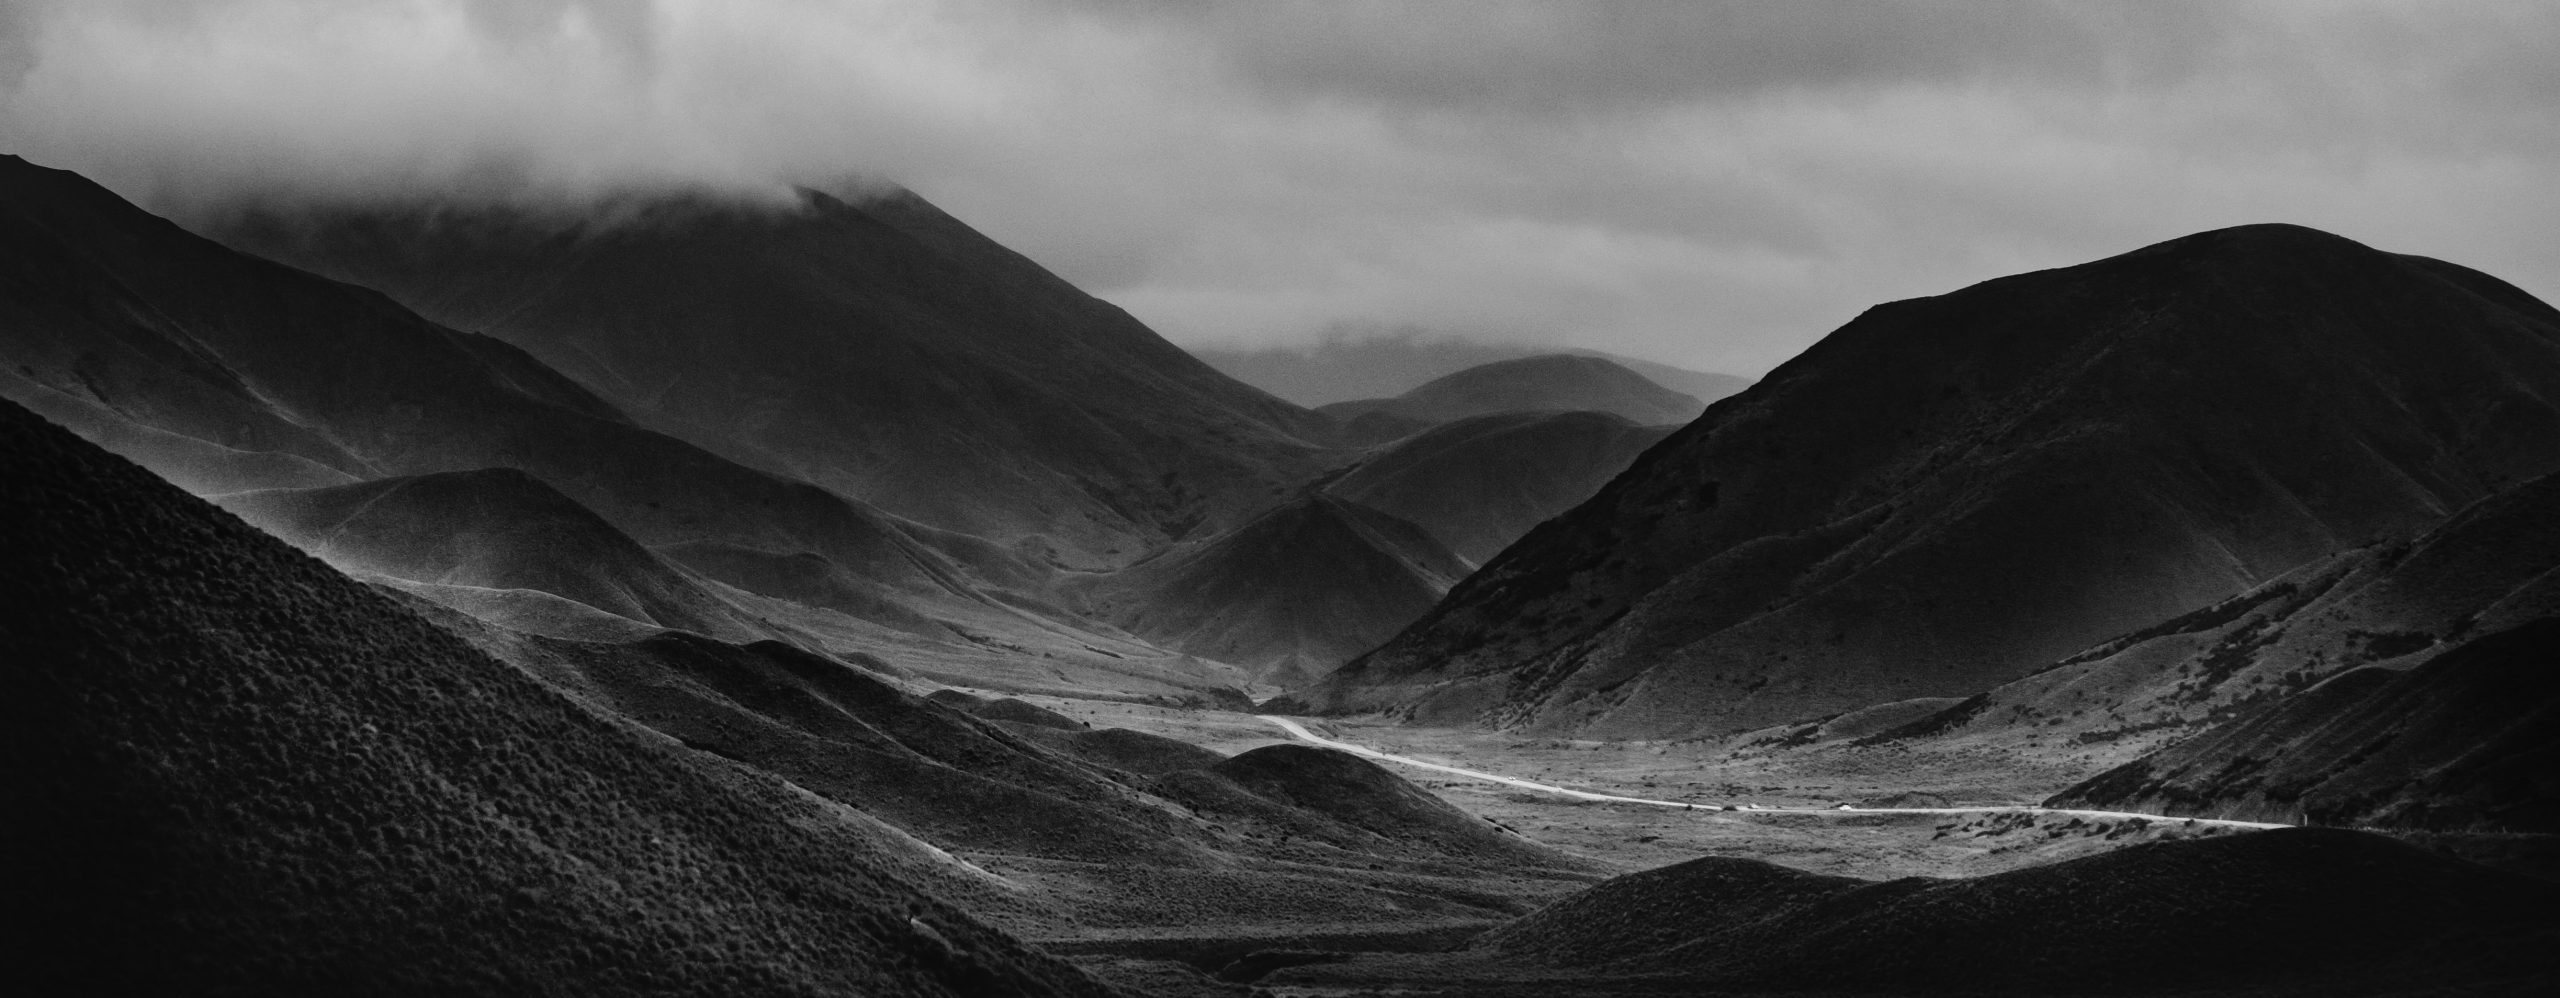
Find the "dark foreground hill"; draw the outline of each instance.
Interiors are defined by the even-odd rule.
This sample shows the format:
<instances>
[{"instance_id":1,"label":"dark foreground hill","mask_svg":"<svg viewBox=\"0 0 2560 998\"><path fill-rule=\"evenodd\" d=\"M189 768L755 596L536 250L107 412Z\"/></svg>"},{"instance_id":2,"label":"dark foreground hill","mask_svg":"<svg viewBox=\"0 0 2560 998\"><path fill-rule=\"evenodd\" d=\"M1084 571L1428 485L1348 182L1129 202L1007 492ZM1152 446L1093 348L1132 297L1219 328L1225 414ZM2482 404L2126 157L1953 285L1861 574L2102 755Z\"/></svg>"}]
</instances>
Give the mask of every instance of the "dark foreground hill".
<instances>
[{"instance_id":1,"label":"dark foreground hill","mask_svg":"<svg viewBox=\"0 0 2560 998\"><path fill-rule=\"evenodd\" d=\"M1975 879L1870 881L1810 874L1749 860L1702 859L1614 879L1487 934L1464 953L1434 958L1385 958L1281 971L1273 984L1431 982L1468 993L1888 993L2309 994L2370 993L2525 994L2560 981L2546 949L2560 937L2550 885L2497 872L2365 833L2303 829L2150 844Z\"/></svg>"},{"instance_id":2,"label":"dark foreground hill","mask_svg":"<svg viewBox=\"0 0 2560 998\"><path fill-rule=\"evenodd\" d=\"M1410 522L1314 491L1274 507L1230 531L1170 550L1151 560L1080 584L1091 612L1155 642L1193 654L1256 667L1256 677L1284 685L1312 679L1382 641L1429 609L1468 569L1427 532Z\"/></svg>"},{"instance_id":3,"label":"dark foreground hill","mask_svg":"<svg viewBox=\"0 0 2560 998\"><path fill-rule=\"evenodd\" d=\"M1446 423L1405 438L1370 455L1325 486L1326 493L1413 522L1472 565L1481 565L1536 525L1584 502L1646 449L1669 434L1669 428L1641 426L1599 411L1490 414Z\"/></svg>"},{"instance_id":4,"label":"dark foreground hill","mask_svg":"<svg viewBox=\"0 0 2560 998\"><path fill-rule=\"evenodd\" d=\"M641 422L753 466L781 472L923 522L1017 546L1028 555L1088 568L1122 564L1197 529L1228 526L1313 469L1324 420L1214 371L1110 304L1093 298L908 192L875 190L840 198L807 190L794 205L727 204L696 196L634 197L589 213L549 215L495 205L309 207L249 216L217 231L232 246L382 290L431 319L512 342L600 391Z\"/></svg>"},{"instance_id":5,"label":"dark foreground hill","mask_svg":"<svg viewBox=\"0 0 2560 998\"><path fill-rule=\"evenodd\" d=\"M1484 364L1440 377L1393 398L1348 401L1324 405L1317 410L1342 422L1357 435L1376 440L1402 435L1398 427L1424 426L1497 413L1578 411L1605 412L1644 426L1687 422L1705 407L1699 399L1668 389L1621 365L1599 357L1568 354L1550 354Z\"/></svg>"},{"instance_id":6,"label":"dark foreground hill","mask_svg":"<svg viewBox=\"0 0 2560 998\"><path fill-rule=\"evenodd\" d=\"M2560 833L2560 618L2545 618L2456 646L2405 672L2372 667L2358 669L2084 782L2057 795L2049 806L2246 817L2437 830Z\"/></svg>"},{"instance_id":7,"label":"dark foreground hill","mask_svg":"<svg viewBox=\"0 0 2560 998\"><path fill-rule=\"evenodd\" d=\"M12 649L0 674L10 806L2 813L11 981L32 993L1106 994L1104 986L981 923L921 886L956 878L950 862L898 836L580 704L466 645L385 597L11 405L0 406L1 502L0 642Z\"/></svg>"},{"instance_id":8,"label":"dark foreground hill","mask_svg":"<svg viewBox=\"0 0 2560 998\"><path fill-rule=\"evenodd\" d=\"M1943 296L1878 306L1653 449L1599 495L1512 546L1396 639L1331 676L1308 699L1326 710L1398 709L1420 718L1628 736L1725 733L1903 699L1968 696L2113 636L2208 605L2334 551L2411 532L2560 463L2560 313L2494 278L2438 261L2388 254L2309 229L2269 224L2208 232L2076 267L2001 278Z\"/></svg>"}]
</instances>

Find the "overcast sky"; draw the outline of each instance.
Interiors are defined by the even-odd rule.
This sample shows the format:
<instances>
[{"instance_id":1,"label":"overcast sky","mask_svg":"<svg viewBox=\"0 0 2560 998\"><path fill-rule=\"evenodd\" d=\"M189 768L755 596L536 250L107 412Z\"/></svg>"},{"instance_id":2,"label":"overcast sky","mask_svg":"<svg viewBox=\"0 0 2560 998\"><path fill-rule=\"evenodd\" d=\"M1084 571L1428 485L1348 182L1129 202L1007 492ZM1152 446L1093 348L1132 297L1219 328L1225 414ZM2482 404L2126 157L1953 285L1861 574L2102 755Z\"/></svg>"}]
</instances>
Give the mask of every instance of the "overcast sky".
<instances>
[{"instance_id":1,"label":"overcast sky","mask_svg":"<svg viewBox=\"0 0 2560 998\"><path fill-rule=\"evenodd\" d=\"M633 184L709 183L753 192L859 174L900 182L1188 345L1297 343L1341 329L1399 328L1593 347L1743 375L1761 373L1871 304L2109 254L2204 228L2281 219L2475 266L2560 301L2560 3L1511 3L1481 0L1395 4L976 0L0 0L0 150L86 173L150 207L180 215L246 192L345 196L405 188L570 198Z\"/></svg>"}]
</instances>

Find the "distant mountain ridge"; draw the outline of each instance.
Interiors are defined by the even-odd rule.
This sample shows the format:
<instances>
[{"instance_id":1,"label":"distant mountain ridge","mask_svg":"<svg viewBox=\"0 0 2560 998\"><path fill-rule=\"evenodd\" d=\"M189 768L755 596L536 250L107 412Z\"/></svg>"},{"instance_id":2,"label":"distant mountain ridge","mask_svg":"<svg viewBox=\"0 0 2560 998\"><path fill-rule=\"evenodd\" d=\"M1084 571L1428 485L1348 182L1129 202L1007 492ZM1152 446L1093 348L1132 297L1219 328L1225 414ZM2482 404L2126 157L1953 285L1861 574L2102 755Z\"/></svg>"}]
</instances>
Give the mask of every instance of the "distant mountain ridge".
<instances>
[{"instance_id":1,"label":"distant mountain ridge","mask_svg":"<svg viewBox=\"0 0 2560 998\"><path fill-rule=\"evenodd\" d=\"M2389 255L2298 226L2265 225L2202 233L2085 265L1999 279L1946 295L1879 306L1658 446L1590 502L1530 533L1392 642L1341 669L1306 696L1323 710L1394 709L1414 718L1645 737L1732 731L1907 698L1965 696L2107 637L2200 607L2331 552L2425 526L2468 503L2560 464L2560 314L2497 279L2435 260Z\"/></svg>"},{"instance_id":2,"label":"distant mountain ridge","mask_svg":"<svg viewBox=\"0 0 2560 998\"><path fill-rule=\"evenodd\" d=\"M1447 374L1392 398L1346 401L1319 406L1318 411L1354 427L1364 418L1427 425L1478 416L1517 412L1592 411L1612 414L1644 426L1686 422L1703 409L1705 402L1658 385L1634 371L1603 358L1565 354L1549 354L1490 363Z\"/></svg>"},{"instance_id":3,"label":"distant mountain ridge","mask_svg":"<svg viewBox=\"0 0 2560 998\"><path fill-rule=\"evenodd\" d=\"M1694 370L1602 351L1407 335L1332 338L1308 346L1253 349L1194 347L1191 352L1215 368L1284 399L1311 408L1337 402L1396 396L1437 378L1479 365L1555 353L1600 357L1626 367L1660 385L1709 403L1750 386L1750 378Z\"/></svg>"}]
</instances>

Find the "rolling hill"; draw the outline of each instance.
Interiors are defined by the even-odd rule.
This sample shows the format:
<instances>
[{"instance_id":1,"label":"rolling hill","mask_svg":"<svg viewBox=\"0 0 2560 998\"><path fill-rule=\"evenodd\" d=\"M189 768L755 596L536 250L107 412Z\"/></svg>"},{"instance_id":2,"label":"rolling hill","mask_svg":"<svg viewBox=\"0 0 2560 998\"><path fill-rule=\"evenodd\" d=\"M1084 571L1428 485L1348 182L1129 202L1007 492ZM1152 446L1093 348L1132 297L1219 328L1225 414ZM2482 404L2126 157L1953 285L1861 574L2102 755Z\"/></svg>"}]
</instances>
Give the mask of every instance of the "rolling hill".
<instances>
[{"instance_id":1,"label":"rolling hill","mask_svg":"<svg viewBox=\"0 0 2560 998\"><path fill-rule=\"evenodd\" d=\"M2259 225L2202 233L2089 264L2003 278L1945 295L1878 306L1657 446L1593 499L1513 545L1397 638L1332 675L1306 698L1325 710L1395 709L1410 717L1619 736L1712 735L1912 698L1969 696L2116 635L2204 607L2334 552L2424 528L2472 502L2560 466L2560 313L2496 279L2440 261L2388 254L2299 226Z\"/></svg>"}]
</instances>

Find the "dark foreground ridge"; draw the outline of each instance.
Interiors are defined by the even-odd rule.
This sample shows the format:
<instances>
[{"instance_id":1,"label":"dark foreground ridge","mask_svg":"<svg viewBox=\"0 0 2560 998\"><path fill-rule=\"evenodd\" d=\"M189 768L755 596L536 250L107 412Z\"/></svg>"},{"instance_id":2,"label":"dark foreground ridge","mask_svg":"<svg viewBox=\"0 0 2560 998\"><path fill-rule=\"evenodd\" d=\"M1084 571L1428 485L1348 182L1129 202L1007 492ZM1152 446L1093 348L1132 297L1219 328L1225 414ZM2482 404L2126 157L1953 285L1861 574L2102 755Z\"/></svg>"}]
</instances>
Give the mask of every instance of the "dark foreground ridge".
<instances>
[{"instance_id":1,"label":"dark foreground ridge","mask_svg":"<svg viewBox=\"0 0 2560 998\"><path fill-rule=\"evenodd\" d=\"M1424 958L1381 957L1281 971L1272 982L1433 980L1462 993L1615 993L1653 988L1836 993L2338 993L2530 993L2560 980L2547 954L2560 933L2551 888L2366 833L2327 829L2289 830L2141 845L2065 862L1961 881L1914 878L1883 882L1811 874L1750 860L1708 858L1618 878L1486 934L1464 953Z\"/></svg>"},{"instance_id":2,"label":"dark foreground ridge","mask_svg":"<svg viewBox=\"0 0 2560 998\"><path fill-rule=\"evenodd\" d=\"M0 450L11 458L0 492L0 643L9 649L0 684L8 775L4 871L10 983L33 994L278 993L1102 995L1110 990L914 886L934 873L934 857L896 834L576 703L308 557L12 405L0 406Z\"/></svg>"}]
</instances>

